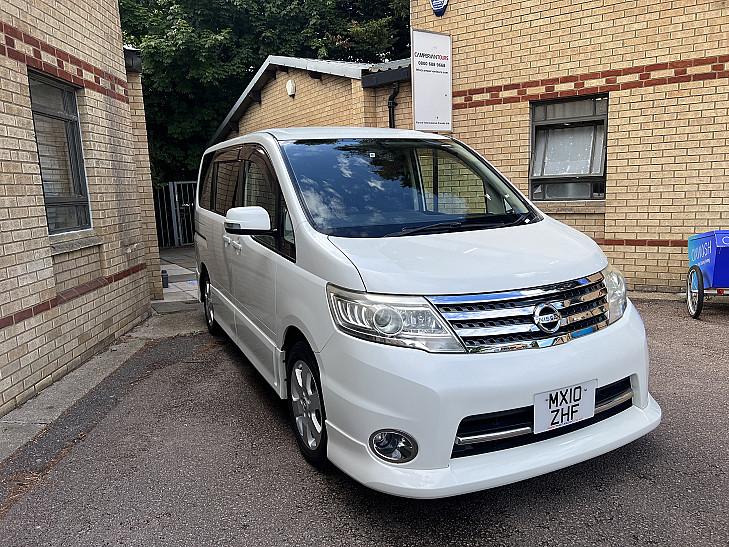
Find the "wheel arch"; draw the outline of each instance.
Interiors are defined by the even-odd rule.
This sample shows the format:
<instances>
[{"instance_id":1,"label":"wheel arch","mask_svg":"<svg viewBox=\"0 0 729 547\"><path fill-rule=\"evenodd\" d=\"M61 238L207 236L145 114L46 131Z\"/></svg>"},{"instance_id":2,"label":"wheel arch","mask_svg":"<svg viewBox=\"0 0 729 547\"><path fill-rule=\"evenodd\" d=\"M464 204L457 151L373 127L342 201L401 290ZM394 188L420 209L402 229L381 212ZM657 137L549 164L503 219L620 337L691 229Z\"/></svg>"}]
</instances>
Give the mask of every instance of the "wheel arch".
<instances>
[{"instance_id":1,"label":"wheel arch","mask_svg":"<svg viewBox=\"0 0 729 547\"><path fill-rule=\"evenodd\" d=\"M303 329L294 324L290 324L285 330L279 355L278 366L279 367L278 376L281 380L279 383L279 394L284 400L287 396L286 392L288 379L287 374L287 364L290 351L298 342L305 342L311 350L316 360L316 364L321 376L322 370L321 364L317 356L316 346L311 342L310 334Z\"/></svg>"},{"instance_id":2,"label":"wheel arch","mask_svg":"<svg viewBox=\"0 0 729 547\"><path fill-rule=\"evenodd\" d=\"M281 377L285 380L287 380L286 375L286 363L288 360L289 352L297 342L304 342L313 350L312 346L306 336L298 327L291 325L286 329L281 349L282 353L283 368Z\"/></svg>"},{"instance_id":3,"label":"wheel arch","mask_svg":"<svg viewBox=\"0 0 729 547\"><path fill-rule=\"evenodd\" d=\"M208 279L210 278L207 267L204 262L200 262L198 269L199 273L198 274L198 298L199 302L204 302L203 285L203 280L207 278Z\"/></svg>"}]
</instances>

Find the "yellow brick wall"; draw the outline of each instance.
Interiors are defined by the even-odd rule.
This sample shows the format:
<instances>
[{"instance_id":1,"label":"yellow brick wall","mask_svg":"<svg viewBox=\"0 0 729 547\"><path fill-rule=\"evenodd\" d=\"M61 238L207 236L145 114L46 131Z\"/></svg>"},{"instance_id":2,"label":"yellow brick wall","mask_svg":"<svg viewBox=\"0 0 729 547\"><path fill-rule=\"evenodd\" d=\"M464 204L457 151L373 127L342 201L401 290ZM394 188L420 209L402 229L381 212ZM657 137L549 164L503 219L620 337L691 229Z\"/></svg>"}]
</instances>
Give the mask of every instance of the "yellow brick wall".
<instances>
[{"instance_id":1,"label":"yellow brick wall","mask_svg":"<svg viewBox=\"0 0 729 547\"><path fill-rule=\"evenodd\" d=\"M2 247L0 258L0 317L18 312L54 296L53 267L48 239L44 199L31 112L26 70L12 59L0 55L0 99L0 124L2 136L0 142L0 240Z\"/></svg>"},{"instance_id":2,"label":"yellow brick wall","mask_svg":"<svg viewBox=\"0 0 729 547\"><path fill-rule=\"evenodd\" d=\"M131 120L134 143L135 171L140 208L142 215L141 242L144 246L149 289L151 298L157 300L163 299L163 293L157 233L151 175L141 75L137 73L128 73L129 104L131 113Z\"/></svg>"},{"instance_id":3,"label":"yellow brick wall","mask_svg":"<svg viewBox=\"0 0 729 547\"><path fill-rule=\"evenodd\" d=\"M321 80L311 78L306 71L290 68L288 72L278 72L276 78L268 82L261 92L261 104L255 103L251 105L239 123L239 133L244 134L261 129L306 126L343 126L352 125L355 115L358 119L362 111L357 100L353 100L353 93L351 79L323 74ZM286 93L286 82L291 79L296 83L296 93L293 99Z\"/></svg>"},{"instance_id":4,"label":"yellow brick wall","mask_svg":"<svg viewBox=\"0 0 729 547\"><path fill-rule=\"evenodd\" d=\"M91 281L101 276L101 272L99 256L99 246L91 246L68 252L62 252L54 255L53 259L55 286L56 292L61 292Z\"/></svg>"},{"instance_id":5,"label":"yellow brick wall","mask_svg":"<svg viewBox=\"0 0 729 547\"><path fill-rule=\"evenodd\" d=\"M94 2L6 0L0 4L0 417L39 391L139 322L148 312L155 285L151 276L159 274L146 142L143 138L141 87L126 78L117 3ZM92 223L90 230L49 235L29 93L28 74L31 70L75 87Z\"/></svg>"},{"instance_id":6,"label":"yellow brick wall","mask_svg":"<svg viewBox=\"0 0 729 547\"><path fill-rule=\"evenodd\" d=\"M609 93L607 195L603 202L538 202L542 210L596 238L614 264L625 271L631 287L652 290L681 290L688 265L686 248L679 246L692 234L729 226L729 3L706 0L625 2L616 0L543 2L509 1L500 3L450 2L444 17L435 17L428 0L411 0L411 27L453 35L454 136L478 149L527 194L530 147L530 101L599 93Z\"/></svg>"},{"instance_id":7,"label":"yellow brick wall","mask_svg":"<svg viewBox=\"0 0 729 547\"><path fill-rule=\"evenodd\" d=\"M550 2L535 2L531 0L496 2L450 2L444 16L439 18L434 15L428 0L411 0L411 23L413 28L451 34L453 38L453 54L454 90L477 82L509 83L617 68L664 62L668 58L700 58L727 54L727 2L712 0L683 0L669 3L662 0L625 1L621 0L566 0Z\"/></svg>"},{"instance_id":8,"label":"yellow brick wall","mask_svg":"<svg viewBox=\"0 0 729 547\"><path fill-rule=\"evenodd\" d=\"M146 309L145 301L148 297L145 272L141 272L120 281L28 319L21 323L0 330L0 354L3 359L0 369L0 391L4 400L0 406L0 417L59 378L82 364L95 353L107 346L127 330L139 322Z\"/></svg>"},{"instance_id":9,"label":"yellow brick wall","mask_svg":"<svg viewBox=\"0 0 729 547\"><path fill-rule=\"evenodd\" d=\"M141 210L136 182L135 163L129 105L84 88L78 95L81 130L94 231L105 240L101 252L102 266L104 273L111 273L128 268L144 260L144 248L142 241Z\"/></svg>"},{"instance_id":10,"label":"yellow brick wall","mask_svg":"<svg viewBox=\"0 0 729 547\"><path fill-rule=\"evenodd\" d=\"M608 148L609 179L607 192L611 195L606 204L606 233L611 237L630 239L685 239L692 234L729 225L729 82L725 79L659 86L611 95L610 131L612 138Z\"/></svg>"},{"instance_id":11,"label":"yellow brick wall","mask_svg":"<svg viewBox=\"0 0 729 547\"><path fill-rule=\"evenodd\" d=\"M89 64L124 79L125 66L123 57L115 53L122 43L121 31L117 4L98 0L79 2L72 0L4 0L0 6L0 19L15 28L79 58ZM42 59L56 65L56 59L46 51L41 50ZM32 54L32 47L19 43L18 46Z\"/></svg>"},{"instance_id":12,"label":"yellow brick wall","mask_svg":"<svg viewBox=\"0 0 729 547\"><path fill-rule=\"evenodd\" d=\"M413 129L412 94L410 82L400 82L400 89L394 101L398 104L395 108L395 127L398 129ZM389 126L388 98L393 91L392 84L372 89L373 97L372 103L373 121L371 126L385 128ZM358 80L357 85L361 84Z\"/></svg>"},{"instance_id":13,"label":"yellow brick wall","mask_svg":"<svg viewBox=\"0 0 729 547\"><path fill-rule=\"evenodd\" d=\"M545 213L558 220L576 228L594 239L599 240L604 239L605 235L604 216L605 218L605 202L600 200L593 201L559 202L536 202L537 206Z\"/></svg>"},{"instance_id":14,"label":"yellow brick wall","mask_svg":"<svg viewBox=\"0 0 729 547\"><path fill-rule=\"evenodd\" d=\"M229 134L228 138L267 128L322 126L344 126L389 127L388 98L392 91L392 86L363 89L360 80L323 74L321 80L311 78L307 71L289 68L288 72L278 71L275 79L269 81L261 91L261 102L252 104L240 119L238 132ZM411 93L409 81L401 84L401 88L396 100L398 104L395 112L396 128L409 129L413 127ZM294 98L289 97L286 91L287 80L295 80L296 93Z\"/></svg>"}]
</instances>

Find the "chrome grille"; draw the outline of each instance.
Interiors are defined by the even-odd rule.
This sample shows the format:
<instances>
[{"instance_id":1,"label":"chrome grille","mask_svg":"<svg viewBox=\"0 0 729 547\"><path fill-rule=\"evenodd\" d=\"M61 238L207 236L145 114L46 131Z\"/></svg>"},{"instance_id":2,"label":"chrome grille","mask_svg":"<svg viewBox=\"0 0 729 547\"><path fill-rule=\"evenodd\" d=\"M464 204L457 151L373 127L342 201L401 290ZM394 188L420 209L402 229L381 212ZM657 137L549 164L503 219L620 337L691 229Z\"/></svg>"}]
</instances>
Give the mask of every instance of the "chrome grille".
<instances>
[{"instance_id":1,"label":"chrome grille","mask_svg":"<svg viewBox=\"0 0 729 547\"><path fill-rule=\"evenodd\" d=\"M608 325L608 313L607 290L604 284L603 275L599 272L590 276L562 283L523 290L484 294L428 297L430 301L442 315L460 338L467 350L471 352L493 352L553 346L594 332Z\"/></svg>"}]
</instances>

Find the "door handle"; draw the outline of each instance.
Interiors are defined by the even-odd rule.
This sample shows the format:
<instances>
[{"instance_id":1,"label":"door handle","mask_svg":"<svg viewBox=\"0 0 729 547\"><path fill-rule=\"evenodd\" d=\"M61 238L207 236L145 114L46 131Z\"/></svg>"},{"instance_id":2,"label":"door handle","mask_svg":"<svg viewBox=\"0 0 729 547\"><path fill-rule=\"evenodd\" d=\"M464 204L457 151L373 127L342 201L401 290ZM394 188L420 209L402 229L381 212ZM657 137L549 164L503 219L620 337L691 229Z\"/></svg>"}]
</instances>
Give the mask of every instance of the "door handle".
<instances>
[{"instance_id":1,"label":"door handle","mask_svg":"<svg viewBox=\"0 0 729 547\"><path fill-rule=\"evenodd\" d=\"M239 243L234 241L231 241L231 245L234 246L232 247L238 251L242 250L243 246Z\"/></svg>"},{"instance_id":2,"label":"door handle","mask_svg":"<svg viewBox=\"0 0 729 547\"><path fill-rule=\"evenodd\" d=\"M230 245L232 243L232 239L231 238L227 236L223 236L223 240L226 246Z\"/></svg>"}]
</instances>

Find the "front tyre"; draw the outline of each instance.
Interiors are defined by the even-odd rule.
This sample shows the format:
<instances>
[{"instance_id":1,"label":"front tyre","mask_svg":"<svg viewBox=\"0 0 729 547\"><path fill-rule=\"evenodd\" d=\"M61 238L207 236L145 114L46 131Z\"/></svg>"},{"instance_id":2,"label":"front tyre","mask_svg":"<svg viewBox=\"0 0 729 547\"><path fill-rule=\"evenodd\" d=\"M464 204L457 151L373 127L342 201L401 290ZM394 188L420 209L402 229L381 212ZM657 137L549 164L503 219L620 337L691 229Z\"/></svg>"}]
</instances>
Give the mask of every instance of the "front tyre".
<instances>
[{"instance_id":1,"label":"front tyre","mask_svg":"<svg viewBox=\"0 0 729 547\"><path fill-rule=\"evenodd\" d=\"M694 319L698 319L703 307L704 299L704 288L703 275L699 267L695 265L689 269L687 277L687 308L689 313Z\"/></svg>"},{"instance_id":2,"label":"front tyre","mask_svg":"<svg viewBox=\"0 0 729 547\"><path fill-rule=\"evenodd\" d=\"M326 463L327 435L325 424L326 415L321 390L320 375L314 354L306 342L297 342L289 352L287 360L287 395L290 418L299 447L306 460L315 467L320 468Z\"/></svg>"}]
</instances>

